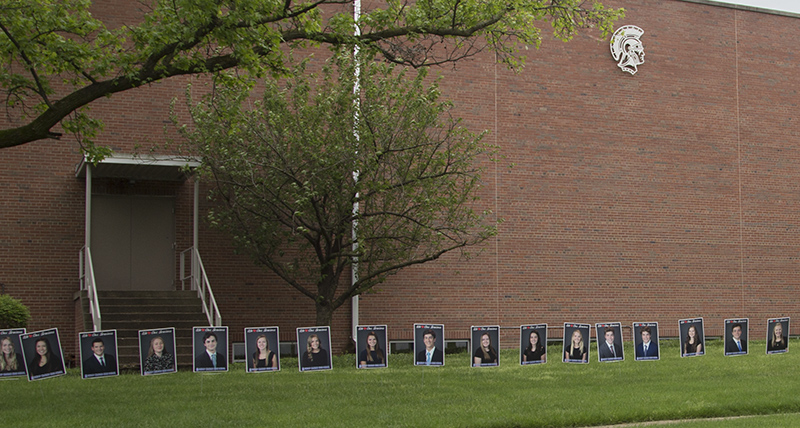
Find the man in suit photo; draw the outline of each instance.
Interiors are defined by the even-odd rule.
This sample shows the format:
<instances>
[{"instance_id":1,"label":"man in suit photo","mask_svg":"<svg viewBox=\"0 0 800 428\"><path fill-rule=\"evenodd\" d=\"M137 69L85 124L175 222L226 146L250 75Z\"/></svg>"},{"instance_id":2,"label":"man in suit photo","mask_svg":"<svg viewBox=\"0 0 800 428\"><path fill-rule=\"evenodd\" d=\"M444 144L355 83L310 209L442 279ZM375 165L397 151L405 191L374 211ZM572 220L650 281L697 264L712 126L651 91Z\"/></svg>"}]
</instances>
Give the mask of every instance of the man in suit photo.
<instances>
[{"instance_id":1,"label":"man in suit photo","mask_svg":"<svg viewBox=\"0 0 800 428\"><path fill-rule=\"evenodd\" d=\"M103 339L97 336L92 342L92 355L84 360L82 365L84 376L100 374L117 374L117 364L115 355L105 353L105 347Z\"/></svg>"},{"instance_id":2,"label":"man in suit photo","mask_svg":"<svg viewBox=\"0 0 800 428\"><path fill-rule=\"evenodd\" d=\"M636 345L635 354L635 359L656 359L659 357L658 344L652 340L651 328L648 326L643 326L640 331L642 342Z\"/></svg>"},{"instance_id":3,"label":"man in suit photo","mask_svg":"<svg viewBox=\"0 0 800 428\"><path fill-rule=\"evenodd\" d=\"M205 369L201 371L212 371L217 370L222 371L227 370L226 358L224 354L217 351L218 340L216 334L211 331L207 331L203 336L203 344L205 348L195 359L195 370Z\"/></svg>"},{"instance_id":4,"label":"man in suit photo","mask_svg":"<svg viewBox=\"0 0 800 428\"><path fill-rule=\"evenodd\" d=\"M731 337L726 338L725 349L725 354L728 355L747 354L747 342L742 337L743 329L742 324L737 322L738 323L734 323L731 329Z\"/></svg>"},{"instance_id":5,"label":"man in suit photo","mask_svg":"<svg viewBox=\"0 0 800 428\"><path fill-rule=\"evenodd\" d=\"M426 329L423 333L423 342L426 348L417 354L416 363L418 365L443 365L443 350L435 348L436 334L433 329Z\"/></svg>"},{"instance_id":6,"label":"man in suit photo","mask_svg":"<svg viewBox=\"0 0 800 428\"><path fill-rule=\"evenodd\" d=\"M600 361L609 360L619 360L623 358L623 351L620 343L615 343L615 329L612 327L605 327L604 332L605 340L598 345Z\"/></svg>"}]
</instances>

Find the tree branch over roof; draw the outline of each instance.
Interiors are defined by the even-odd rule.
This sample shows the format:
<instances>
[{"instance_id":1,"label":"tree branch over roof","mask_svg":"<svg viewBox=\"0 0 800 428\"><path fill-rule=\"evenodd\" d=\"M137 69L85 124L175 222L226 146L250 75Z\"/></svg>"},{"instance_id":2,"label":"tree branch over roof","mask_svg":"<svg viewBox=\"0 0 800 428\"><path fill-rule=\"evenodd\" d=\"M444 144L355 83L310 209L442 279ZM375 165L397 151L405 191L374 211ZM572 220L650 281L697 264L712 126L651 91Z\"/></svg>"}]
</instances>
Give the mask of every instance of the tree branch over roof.
<instances>
[{"instance_id":1,"label":"tree branch over roof","mask_svg":"<svg viewBox=\"0 0 800 428\"><path fill-rule=\"evenodd\" d=\"M514 68L523 66L525 58L517 53L520 46L538 46L542 38L537 25L551 25L555 35L567 41L579 28L596 27L605 35L623 11L603 8L599 3L580 0L434 0L418 2L391 0L363 9L359 22L353 22L351 0L319 0L308 2L264 0L224 0L200 2L189 0L148 0L149 8L140 23L111 30L91 13L91 0L0 0L0 72L0 88L3 92L10 125L0 131L0 149L61 136L52 130L60 123L67 132L82 135L85 150L91 155L94 147L91 138L103 124L89 118L82 110L99 98L175 76L212 73L237 67L256 76L285 73L291 48L315 43L343 49L358 45L382 54L387 61L418 68L462 60L488 48L497 52L499 60ZM51 82L67 82L67 91L54 90ZM355 37L353 30L357 24L362 33Z\"/></svg>"}]
</instances>

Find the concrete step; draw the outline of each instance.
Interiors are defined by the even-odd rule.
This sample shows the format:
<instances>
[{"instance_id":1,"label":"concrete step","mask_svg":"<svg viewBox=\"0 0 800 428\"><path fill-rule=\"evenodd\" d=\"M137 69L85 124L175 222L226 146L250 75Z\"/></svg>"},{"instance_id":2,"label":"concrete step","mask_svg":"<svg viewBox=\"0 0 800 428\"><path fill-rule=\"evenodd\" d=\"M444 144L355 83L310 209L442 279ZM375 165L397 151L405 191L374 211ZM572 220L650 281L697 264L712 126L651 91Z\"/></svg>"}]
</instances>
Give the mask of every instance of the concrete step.
<instances>
[{"instance_id":1,"label":"concrete step","mask_svg":"<svg viewBox=\"0 0 800 428\"><path fill-rule=\"evenodd\" d=\"M184 335L190 336L192 327L200 326L198 327L208 326L208 320L204 317L201 319L186 321L161 320L139 321L134 321L128 322L124 321L108 322L103 321L103 330L110 330L112 329L117 330L118 335L122 334L129 335L133 337L138 337L138 330L149 330L173 327L175 328L177 337Z\"/></svg>"},{"instance_id":2,"label":"concrete step","mask_svg":"<svg viewBox=\"0 0 800 428\"><path fill-rule=\"evenodd\" d=\"M178 291L98 291L98 298L121 298L125 299L146 298L165 298L174 299L186 297L189 298L197 298L197 292L190 290L180 290Z\"/></svg>"},{"instance_id":3,"label":"concrete step","mask_svg":"<svg viewBox=\"0 0 800 428\"><path fill-rule=\"evenodd\" d=\"M115 312L119 312L123 311L127 308L135 308L138 312L140 309L159 310L163 312L169 312L178 311L182 312L195 311L202 311L201 303L196 299L185 301L168 302L161 300L152 300L138 299L135 301L125 301L116 299L109 301L104 300L100 302L101 311L104 312L110 311Z\"/></svg>"},{"instance_id":4,"label":"concrete step","mask_svg":"<svg viewBox=\"0 0 800 428\"><path fill-rule=\"evenodd\" d=\"M136 311L132 311L133 308L126 308L124 312L112 312L106 311L101 307L103 323L107 323L126 322L130 323L139 322L147 322L152 323L156 320L163 321L185 321L206 320L207 323L207 318L202 313L194 312L164 312Z\"/></svg>"}]
</instances>

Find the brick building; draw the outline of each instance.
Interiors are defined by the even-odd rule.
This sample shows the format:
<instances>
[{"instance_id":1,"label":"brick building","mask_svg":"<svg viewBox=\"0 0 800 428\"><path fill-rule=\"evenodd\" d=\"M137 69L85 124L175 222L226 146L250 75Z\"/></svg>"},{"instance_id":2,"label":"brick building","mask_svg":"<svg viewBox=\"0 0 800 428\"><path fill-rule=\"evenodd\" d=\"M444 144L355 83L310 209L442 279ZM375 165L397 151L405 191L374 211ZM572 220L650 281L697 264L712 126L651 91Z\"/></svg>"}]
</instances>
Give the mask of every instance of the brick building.
<instances>
[{"instance_id":1,"label":"brick building","mask_svg":"<svg viewBox=\"0 0 800 428\"><path fill-rule=\"evenodd\" d=\"M546 39L538 51L530 51L525 70L513 74L487 54L442 70L444 95L453 100L467 128L487 131L505 158L487 169L482 203L504 221L495 240L486 243L478 257L466 263L451 257L404 271L359 301L360 324L388 324L391 339L410 339L413 322L445 323L447 337L465 338L470 325L501 324L502 347L516 347L519 324L546 323L557 328L564 322L659 321L663 335L677 335L677 319L704 316L707 335L721 335L723 318L750 318L751 338L764 338L767 318L799 314L797 271L800 258L800 169L800 134L797 129L800 55L792 43L800 38L799 16L700 0L610 0L603 3L628 10L617 26L640 26L646 59L635 76L621 71L596 31L584 31L568 43ZM66 353L76 353L77 333L85 328L79 298L79 254L85 239L86 173L76 144L41 141L0 151L0 278L5 292L24 301L34 315L29 330L59 327ZM136 146L162 144L169 135L168 101L183 94L187 80L173 79L94 102L93 113L106 122L105 131L95 140L114 149L119 159L98 168L90 187L95 213L93 238L115 228L114 218L133 225L139 217L118 219L110 213L163 210L168 237L168 241L165 289L180 288L179 252L192 246L194 182L179 175L165 178L142 170L117 173ZM314 324L313 303L232 250L230 239L200 222L197 242L224 321L236 342L245 326L280 325L284 337L292 337L295 327ZM332 327L334 349L343 350L350 334L351 308L338 309ZM150 264L145 257L129 266L115 288L152 288L153 280L137 278L135 263ZM126 256L134 260L140 236L153 224L143 216L143 225L127 227ZM125 7L98 8L95 14L125 19ZM198 212L208 209L202 196Z\"/></svg>"}]
</instances>

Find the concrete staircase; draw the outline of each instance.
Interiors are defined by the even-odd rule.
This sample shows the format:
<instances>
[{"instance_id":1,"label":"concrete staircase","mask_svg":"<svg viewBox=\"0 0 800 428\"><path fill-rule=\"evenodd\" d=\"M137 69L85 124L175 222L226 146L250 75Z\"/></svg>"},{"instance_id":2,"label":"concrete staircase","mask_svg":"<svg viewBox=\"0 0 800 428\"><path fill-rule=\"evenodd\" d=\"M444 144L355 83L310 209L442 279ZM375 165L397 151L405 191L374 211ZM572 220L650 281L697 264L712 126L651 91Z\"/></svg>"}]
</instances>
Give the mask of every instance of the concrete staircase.
<instances>
[{"instance_id":1,"label":"concrete staircase","mask_svg":"<svg viewBox=\"0 0 800 428\"><path fill-rule=\"evenodd\" d=\"M195 291L99 291L98 296L102 317L102 330L117 330L117 350L120 368L139 369L139 351L138 330L175 327L177 361L180 367L191 367L193 359L192 352L192 327L208 325L207 317L202 311L202 304ZM92 330L87 300L83 294L81 298L84 309L84 320L88 320L87 332Z\"/></svg>"}]
</instances>

